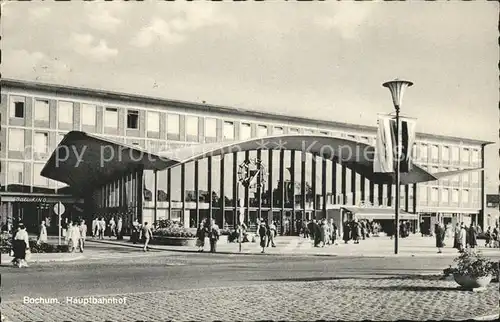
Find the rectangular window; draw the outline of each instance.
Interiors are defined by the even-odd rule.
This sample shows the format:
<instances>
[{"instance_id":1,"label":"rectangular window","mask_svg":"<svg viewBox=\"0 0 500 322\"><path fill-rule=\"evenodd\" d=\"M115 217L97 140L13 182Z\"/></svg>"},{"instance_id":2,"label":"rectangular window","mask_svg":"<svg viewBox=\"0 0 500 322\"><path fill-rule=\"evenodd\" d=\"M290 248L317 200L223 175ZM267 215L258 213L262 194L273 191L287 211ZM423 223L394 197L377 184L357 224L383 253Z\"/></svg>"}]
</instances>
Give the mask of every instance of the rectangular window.
<instances>
[{"instance_id":1,"label":"rectangular window","mask_svg":"<svg viewBox=\"0 0 500 322\"><path fill-rule=\"evenodd\" d=\"M457 174L451 177L450 178L453 184L459 184L460 180L460 176L461 175ZM452 169L449 170L451 171L457 171L460 169L454 168Z\"/></svg>"},{"instance_id":2,"label":"rectangular window","mask_svg":"<svg viewBox=\"0 0 500 322\"><path fill-rule=\"evenodd\" d=\"M35 120L40 121L44 121L48 122L49 120L49 102L46 100L35 100L35 107L34 114Z\"/></svg>"},{"instance_id":3,"label":"rectangular window","mask_svg":"<svg viewBox=\"0 0 500 322\"><path fill-rule=\"evenodd\" d=\"M419 195L417 197L421 199L419 200L426 201L428 200L427 191L427 187L421 186L419 188Z\"/></svg>"},{"instance_id":4,"label":"rectangular window","mask_svg":"<svg viewBox=\"0 0 500 322\"><path fill-rule=\"evenodd\" d=\"M424 144L423 143L420 147L420 160L427 161L428 155L428 145Z\"/></svg>"},{"instance_id":5,"label":"rectangular window","mask_svg":"<svg viewBox=\"0 0 500 322\"><path fill-rule=\"evenodd\" d=\"M194 116L186 116L186 135L194 137L196 137L197 139L199 131L198 130L198 126L199 120L198 122L198 117Z\"/></svg>"},{"instance_id":6,"label":"rectangular window","mask_svg":"<svg viewBox=\"0 0 500 322\"><path fill-rule=\"evenodd\" d=\"M35 186L45 187L48 186L48 179L40 175L42 174L40 174L44 166L44 164L42 163L36 163L34 164L33 165L33 182Z\"/></svg>"},{"instance_id":7,"label":"rectangular window","mask_svg":"<svg viewBox=\"0 0 500 322\"><path fill-rule=\"evenodd\" d=\"M20 151L20 152L24 151L25 147L25 131L21 129L10 129L9 132L9 150L12 151Z\"/></svg>"},{"instance_id":8,"label":"rectangular window","mask_svg":"<svg viewBox=\"0 0 500 322\"><path fill-rule=\"evenodd\" d=\"M60 123L69 124L73 124L73 111L74 107L72 102L68 102L60 101L58 103L58 122Z\"/></svg>"},{"instance_id":9,"label":"rectangular window","mask_svg":"<svg viewBox=\"0 0 500 322\"><path fill-rule=\"evenodd\" d=\"M449 147L445 146L443 146L442 149L442 161L446 163L448 163L450 159L450 151Z\"/></svg>"},{"instance_id":10,"label":"rectangular window","mask_svg":"<svg viewBox=\"0 0 500 322\"><path fill-rule=\"evenodd\" d=\"M284 134L284 131L282 127L274 127L273 132L274 135L279 135Z\"/></svg>"},{"instance_id":11,"label":"rectangular window","mask_svg":"<svg viewBox=\"0 0 500 322\"><path fill-rule=\"evenodd\" d=\"M154 112L148 111L147 114L147 131L152 132L159 132L160 126L160 115L158 112Z\"/></svg>"},{"instance_id":12,"label":"rectangular window","mask_svg":"<svg viewBox=\"0 0 500 322\"><path fill-rule=\"evenodd\" d=\"M438 201L439 193L439 189L437 188L432 188L431 191L431 200L432 202L436 202Z\"/></svg>"},{"instance_id":13,"label":"rectangular window","mask_svg":"<svg viewBox=\"0 0 500 322\"><path fill-rule=\"evenodd\" d=\"M355 140L357 139L356 136L357 135L349 134L347 136L348 139Z\"/></svg>"},{"instance_id":14,"label":"rectangular window","mask_svg":"<svg viewBox=\"0 0 500 322\"><path fill-rule=\"evenodd\" d=\"M418 159L417 158L417 152L418 154L417 145L415 144L413 144L412 149L412 153L411 158L414 160Z\"/></svg>"},{"instance_id":15,"label":"rectangular window","mask_svg":"<svg viewBox=\"0 0 500 322\"><path fill-rule=\"evenodd\" d=\"M24 182L24 163L18 162L9 162L8 165L8 184L23 184Z\"/></svg>"},{"instance_id":16,"label":"rectangular window","mask_svg":"<svg viewBox=\"0 0 500 322\"><path fill-rule=\"evenodd\" d=\"M469 177L469 173L464 173L462 176L462 181L463 185L468 186L470 183Z\"/></svg>"},{"instance_id":17,"label":"rectangular window","mask_svg":"<svg viewBox=\"0 0 500 322\"><path fill-rule=\"evenodd\" d=\"M139 111L137 110L127 110L127 129L138 129L139 127Z\"/></svg>"},{"instance_id":18,"label":"rectangular window","mask_svg":"<svg viewBox=\"0 0 500 322\"><path fill-rule=\"evenodd\" d=\"M461 159L462 163L469 163L470 154L470 150L468 148L464 148L463 150L462 148Z\"/></svg>"},{"instance_id":19,"label":"rectangular window","mask_svg":"<svg viewBox=\"0 0 500 322\"><path fill-rule=\"evenodd\" d=\"M170 134L180 134L180 116L177 114L168 114L167 117L167 133Z\"/></svg>"},{"instance_id":20,"label":"rectangular window","mask_svg":"<svg viewBox=\"0 0 500 322\"><path fill-rule=\"evenodd\" d=\"M234 123L229 121L224 121L223 132L223 136L224 140L233 140L234 138Z\"/></svg>"},{"instance_id":21,"label":"rectangular window","mask_svg":"<svg viewBox=\"0 0 500 322\"><path fill-rule=\"evenodd\" d=\"M448 203L449 201L449 189L442 189L441 198L441 202L444 203Z\"/></svg>"},{"instance_id":22,"label":"rectangular window","mask_svg":"<svg viewBox=\"0 0 500 322\"><path fill-rule=\"evenodd\" d=\"M329 134L329 132L327 131L320 131L321 136L322 135L324 135L328 136Z\"/></svg>"},{"instance_id":23,"label":"rectangular window","mask_svg":"<svg viewBox=\"0 0 500 322\"><path fill-rule=\"evenodd\" d=\"M104 127L107 128L117 128L118 126L118 112L117 108L115 108L107 107L105 110L104 123Z\"/></svg>"},{"instance_id":24,"label":"rectangular window","mask_svg":"<svg viewBox=\"0 0 500 322\"><path fill-rule=\"evenodd\" d=\"M452 202L454 203L458 203L459 201L459 190L457 189L453 189L452 194Z\"/></svg>"},{"instance_id":25,"label":"rectangular window","mask_svg":"<svg viewBox=\"0 0 500 322\"><path fill-rule=\"evenodd\" d=\"M295 128L289 128L289 134L298 134L300 133L299 129Z\"/></svg>"},{"instance_id":26,"label":"rectangular window","mask_svg":"<svg viewBox=\"0 0 500 322\"><path fill-rule=\"evenodd\" d=\"M259 137L263 137L268 136L268 130L267 126L263 125L258 125L257 132L257 136Z\"/></svg>"},{"instance_id":27,"label":"rectangular window","mask_svg":"<svg viewBox=\"0 0 500 322\"><path fill-rule=\"evenodd\" d=\"M471 178L472 176L471 180L472 184L473 184L477 185L479 182L479 177L480 173L476 171L475 171L471 173Z\"/></svg>"},{"instance_id":28,"label":"rectangular window","mask_svg":"<svg viewBox=\"0 0 500 322\"><path fill-rule=\"evenodd\" d=\"M469 197L469 190L466 190L466 189L462 191L462 202L466 204L468 204L470 202Z\"/></svg>"},{"instance_id":29,"label":"rectangular window","mask_svg":"<svg viewBox=\"0 0 500 322\"><path fill-rule=\"evenodd\" d=\"M96 126L96 107L95 105L87 104L82 104L81 107L81 113L82 125L95 126Z\"/></svg>"},{"instance_id":30,"label":"rectangular window","mask_svg":"<svg viewBox=\"0 0 500 322\"><path fill-rule=\"evenodd\" d=\"M15 118L24 118L25 116L25 97L13 96L11 97L10 112L10 117Z\"/></svg>"},{"instance_id":31,"label":"rectangular window","mask_svg":"<svg viewBox=\"0 0 500 322\"><path fill-rule=\"evenodd\" d=\"M205 137L214 138L218 137L217 136L217 120L212 118L206 118L205 121Z\"/></svg>"},{"instance_id":32,"label":"rectangular window","mask_svg":"<svg viewBox=\"0 0 500 322\"><path fill-rule=\"evenodd\" d=\"M63 139L65 135L66 134L58 134L57 137L57 145L59 145Z\"/></svg>"},{"instance_id":33,"label":"rectangular window","mask_svg":"<svg viewBox=\"0 0 500 322\"><path fill-rule=\"evenodd\" d=\"M476 164L480 163L481 159L480 161L480 154L478 150L472 150L472 161L475 165Z\"/></svg>"},{"instance_id":34,"label":"rectangular window","mask_svg":"<svg viewBox=\"0 0 500 322\"><path fill-rule=\"evenodd\" d=\"M369 143L369 138L365 136L361 136L360 139L361 142L365 143Z\"/></svg>"},{"instance_id":35,"label":"rectangular window","mask_svg":"<svg viewBox=\"0 0 500 322\"><path fill-rule=\"evenodd\" d=\"M454 164L458 164L460 159L459 158L459 148L457 146L453 146L452 148L451 146L451 162Z\"/></svg>"},{"instance_id":36,"label":"rectangular window","mask_svg":"<svg viewBox=\"0 0 500 322\"><path fill-rule=\"evenodd\" d=\"M436 145L432 145L431 148L431 158L433 162L438 162L439 158L439 147Z\"/></svg>"},{"instance_id":37,"label":"rectangular window","mask_svg":"<svg viewBox=\"0 0 500 322\"><path fill-rule=\"evenodd\" d=\"M241 123L240 128L240 140L246 140L251 138L251 124L247 123Z\"/></svg>"},{"instance_id":38,"label":"rectangular window","mask_svg":"<svg viewBox=\"0 0 500 322\"><path fill-rule=\"evenodd\" d=\"M431 169L431 173L438 173L439 171L439 167L435 166L432 166Z\"/></svg>"},{"instance_id":39,"label":"rectangular window","mask_svg":"<svg viewBox=\"0 0 500 322\"><path fill-rule=\"evenodd\" d=\"M48 147L48 133L39 132L35 132L34 137L34 152L37 153L47 153Z\"/></svg>"}]
</instances>

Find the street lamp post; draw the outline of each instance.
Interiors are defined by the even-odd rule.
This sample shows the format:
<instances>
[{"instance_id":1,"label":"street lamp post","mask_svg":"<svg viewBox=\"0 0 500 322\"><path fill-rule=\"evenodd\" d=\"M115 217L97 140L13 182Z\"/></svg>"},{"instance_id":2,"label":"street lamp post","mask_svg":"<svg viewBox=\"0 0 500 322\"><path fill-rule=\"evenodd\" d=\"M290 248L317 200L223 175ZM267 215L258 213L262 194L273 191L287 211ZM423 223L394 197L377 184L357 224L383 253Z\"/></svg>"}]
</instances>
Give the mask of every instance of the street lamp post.
<instances>
[{"instance_id":1,"label":"street lamp post","mask_svg":"<svg viewBox=\"0 0 500 322\"><path fill-rule=\"evenodd\" d=\"M400 162L401 156L400 133L400 107L402 103L402 99L405 89L413 85L413 82L402 80L397 79L383 83L383 86L388 88L390 90L392 98L396 113L396 168L395 172L396 176L395 181L396 181L395 214L394 230L395 238L395 254L398 254L399 225L399 214L400 192Z\"/></svg>"}]
</instances>

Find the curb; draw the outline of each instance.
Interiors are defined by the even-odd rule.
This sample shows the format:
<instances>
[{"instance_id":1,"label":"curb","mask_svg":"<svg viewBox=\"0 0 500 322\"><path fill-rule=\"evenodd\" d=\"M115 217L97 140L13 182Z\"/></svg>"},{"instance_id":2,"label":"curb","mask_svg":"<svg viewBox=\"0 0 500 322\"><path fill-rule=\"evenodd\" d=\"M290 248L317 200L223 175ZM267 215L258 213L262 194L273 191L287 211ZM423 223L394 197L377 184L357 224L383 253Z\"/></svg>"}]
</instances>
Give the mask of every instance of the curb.
<instances>
[{"instance_id":1,"label":"curb","mask_svg":"<svg viewBox=\"0 0 500 322\"><path fill-rule=\"evenodd\" d=\"M41 258L39 259L31 260L28 262L29 264L34 263L41 263L60 262L67 262L79 260L83 259L86 257L83 255L78 255L78 256L62 258L46 259ZM9 259L8 261L2 262L0 266L12 266L11 262Z\"/></svg>"},{"instance_id":2,"label":"curb","mask_svg":"<svg viewBox=\"0 0 500 322\"><path fill-rule=\"evenodd\" d=\"M477 321L481 321L498 320L500 318L500 314L495 314L486 316L482 316L473 318L473 320Z\"/></svg>"},{"instance_id":3,"label":"curb","mask_svg":"<svg viewBox=\"0 0 500 322\"><path fill-rule=\"evenodd\" d=\"M350 253L344 254L322 254L314 253L310 254L298 253L292 253L288 254L280 253L261 253L257 251L255 252L247 252L217 251L216 254L233 255L273 256L290 257L323 257L346 258L449 258L456 257L456 254L452 253L448 254L397 254L354 254ZM140 244L118 243L113 241L101 240L87 240L87 241L104 244L142 249L144 247ZM193 253L200 253L196 250L186 249L169 249L159 248L152 245L148 248L152 250L170 252Z\"/></svg>"}]
</instances>

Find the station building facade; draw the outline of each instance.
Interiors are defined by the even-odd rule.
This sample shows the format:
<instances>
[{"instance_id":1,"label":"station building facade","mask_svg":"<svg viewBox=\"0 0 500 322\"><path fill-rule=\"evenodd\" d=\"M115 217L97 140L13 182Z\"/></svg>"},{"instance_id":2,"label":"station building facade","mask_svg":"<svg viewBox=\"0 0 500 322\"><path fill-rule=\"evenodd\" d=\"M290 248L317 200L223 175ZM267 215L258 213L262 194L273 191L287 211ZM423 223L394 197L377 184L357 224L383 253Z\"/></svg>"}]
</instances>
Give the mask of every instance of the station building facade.
<instances>
[{"instance_id":1,"label":"station building facade","mask_svg":"<svg viewBox=\"0 0 500 322\"><path fill-rule=\"evenodd\" d=\"M53 202L61 201L67 206L67 216L80 216L85 210L85 196L63 183L40 175L51 154L68 132L81 131L98 138L154 154L176 150L270 137L297 135L329 137L370 145L375 143L376 127L318 120L194 103L160 99L136 95L23 81L2 79L0 157L2 171L0 176L2 225L16 215L35 228L42 219L53 217ZM216 155L158 170L143 168L128 169L127 178L106 183L94 191L94 206L102 213L131 213L144 221L153 221L164 218L179 220L192 227L207 214L217 220L222 227L234 224L234 215L238 207L237 199L244 199L248 212L248 224L252 225L264 213L279 221L281 229L291 229L297 219L313 218L326 209L341 206L369 208L394 206L395 188L391 183L376 185L354 169L333 160L319 158L312 153L287 150L286 137L282 142L274 140L272 146L262 146L246 151L228 151L222 156ZM401 204L403 209L417 213L430 228L435 220L477 222L482 225L484 220L484 175L482 171L469 171L453 176L402 187ZM418 133L414 147L415 164L429 173L435 173L484 168L484 141L422 133ZM268 172L262 188L246 189L236 184L239 166L245 159L261 159ZM133 205L127 204L126 189L138 197ZM272 151L280 144L279 151ZM284 226L291 221L290 228Z\"/></svg>"}]
</instances>

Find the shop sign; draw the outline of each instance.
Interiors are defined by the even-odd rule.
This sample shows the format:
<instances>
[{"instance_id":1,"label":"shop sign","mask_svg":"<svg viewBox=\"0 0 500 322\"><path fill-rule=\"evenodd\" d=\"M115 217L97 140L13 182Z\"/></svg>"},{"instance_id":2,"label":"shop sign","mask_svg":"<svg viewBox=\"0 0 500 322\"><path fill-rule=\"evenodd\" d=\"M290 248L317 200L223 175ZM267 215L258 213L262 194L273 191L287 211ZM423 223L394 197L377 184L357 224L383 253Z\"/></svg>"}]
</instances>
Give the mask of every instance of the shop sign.
<instances>
[{"instance_id":1,"label":"shop sign","mask_svg":"<svg viewBox=\"0 0 500 322\"><path fill-rule=\"evenodd\" d=\"M45 197L15 197L14 201L17 202L34 202L43 203L47 202L47 198Z\"/></svg>"}]
</instances>

